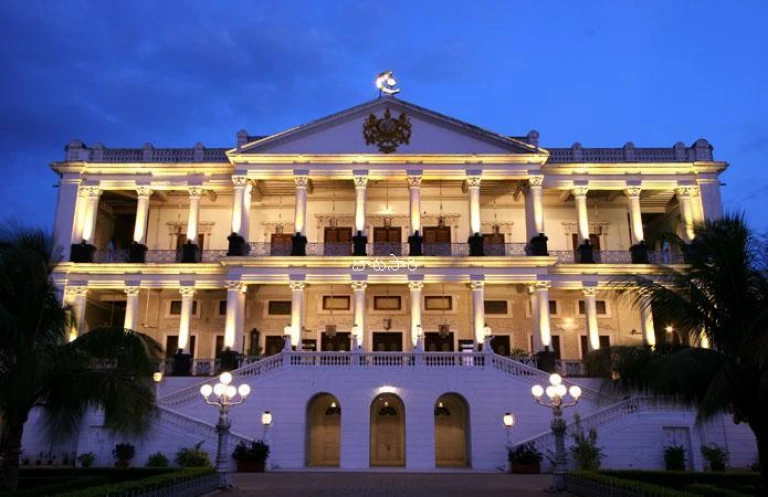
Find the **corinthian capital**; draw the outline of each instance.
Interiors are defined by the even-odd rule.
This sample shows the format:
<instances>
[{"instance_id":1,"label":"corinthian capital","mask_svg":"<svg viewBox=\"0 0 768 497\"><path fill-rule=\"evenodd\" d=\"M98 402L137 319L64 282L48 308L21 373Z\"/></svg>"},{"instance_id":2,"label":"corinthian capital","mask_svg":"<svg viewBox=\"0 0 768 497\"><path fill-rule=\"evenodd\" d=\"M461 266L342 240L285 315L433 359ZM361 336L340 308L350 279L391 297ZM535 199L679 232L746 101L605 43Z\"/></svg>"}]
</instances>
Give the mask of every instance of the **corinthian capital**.
<instances>
[{"instance_id":1,"label":"corinthian capital","mask_svg":"<svg viewBox=\"0 0 768 497\"><path fill-rule=\"evenodd\" d=\"M189 194L191 198L200 198L204 189L200 186L189 186L188 188Z\"/></svg>"},{"instance_id":2,"label":"corinthian capital","mask_svg":"<svg viewBox=\"0 0 768 497\"><path fill-rule=\"evenodd\" d=\"M541 187L543 186L544 176L542 175L530 175L528 178L528 183L529 187Z\"/></svg>"},{"instance_id":3,"label":"corinthian capital","mask_svg":"<svg viewBox=\"0 0 768 497\"><path fill-rule=\"evenodd\" d=\"M422 176L420 175L408 175L407 178L409 188L417 188L421 186L422 180Z\"/></svg>"},{"instance_id":4,"label":"corinthian capital","mask_svg":"<svg viewBox=\"0 0 768 497\"><path fill-rule=\"evenodd\" d=\"M236 188L239 187L245 187L246 184L248 180L246 176L239 175L237 176L232 176L232 180L233 184Z\"/></svg>"},{"instance_id":5,"label":"corinthian capital","mask_svg":"<svg viewBox=\"0 0 768 497\"><path fill-rule=\"evenodd\" d=\"M143 185L139 185L136 187L136 191L139 198L145 197L146 198L150 197L152 195L153 191L149 186Z\"/></svg>"},{"instance_id":6,"label":"corinthian capital","mask_svg":"<svg viewBox=\"0 0 768 497\"><path fill-rule=\"evenodd\" d=\"M365 176L360 175L356 176L353 176L353 180L354 182L355 188L366 188L367 186L368 180L368 176Z\"/></svg>"},{"instance_id":7,"label":"corinthian capital","mask_svg":"<svg viewBox=\"0 0 768 497\"><path fill-rule=\"evenodd\" d=\"M306 288L306 283L303 281L294 281L289 283L289 286L292 291L302 291Z\"/></svg>"},{"instance_id":8,"label":"corinthian capital","mask_svg":"<svg viewBox=\"0 0 768 497\"><path fill-rule=\"evenodd\" d=\"M352 289L356 291L364 291L367 287L367 282L363 281L353 281L351 284Z\"/></svg>"},{"instance_id":9,"label":"corinthian capital","mask_svg":"<svg viewBox=\"0 0 768 497\"><path fill-rule=\"evenodd\" d=\"M639 197L641 193L642 189L641 187L637 186L631 186L626 188L625 188L624 192L627 197Z\"/></svg>"},{"instance_id":10,"label":"corinthian capital","mask_svg":"<svg viewBox=\"0 0 768 497\"><path fill-rule=\"evenodd\" d=\"M573 196L577 197L586 197L589 190L589 186L577 186L572 189Z\"/></svg>"},{"instance_id":11,"label":"corinthian capital","mask_svg":"<svg viewBox=\"0 0 768 497\"><path fill-rule=\"evenodd\" d=\"M305 175L295 175L294 178L295 187L298 189L301 188L301 189L305 189L308 187L309 177Z\"/></svg>"},{"instance_id":12,"label":"corinthian capital","mask_svg":"<svg viewBox=\"0 0 768 497\"><path fill-rule=\"evenodd\" d=\"M466 178L467 186L469 188L479 188L481 183L481 176L475 175L471 176L467 176Z\"/></svg>"},{"instance_id":13,"label":"corinthian capital","mask_svg":"<svg viewBox=\"0 0 768 497\"><path fill-rule=\"evenodd\" d=\"M183 297L189 298L193 297L195 292L195 288L192 286L181 286L179 289L180 295Z\"/></svg>"}]
</instances>

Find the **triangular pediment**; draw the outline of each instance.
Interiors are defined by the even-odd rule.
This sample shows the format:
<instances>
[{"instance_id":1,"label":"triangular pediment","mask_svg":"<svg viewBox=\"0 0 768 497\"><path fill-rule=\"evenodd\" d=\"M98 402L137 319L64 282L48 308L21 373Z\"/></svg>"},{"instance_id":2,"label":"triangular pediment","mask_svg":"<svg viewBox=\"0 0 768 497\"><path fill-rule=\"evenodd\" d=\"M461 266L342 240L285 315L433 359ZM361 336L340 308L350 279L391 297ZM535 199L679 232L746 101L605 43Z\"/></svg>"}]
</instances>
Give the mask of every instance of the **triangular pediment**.
<instances>
[{"instance_id":1,"label":"triangular pediment","mask_svg":"<svg viewBox=\"0 0 768 497\"><path fill-rule=\"evenodd\" d=\"M371 154L392 155L405 154L409 155L456 154L462 155L503 154L547 154L547 152L519 140L501 135L427 109L394 97L384 96L343 111L249 143L230 153L239 155L260 154L278 155L283 154ZM374 123L383 120L388 109L395 126L408 127L405 123L409 124L409 143L398 143L395 152L382 152L380 143L367 144L364 129L366 122L370 123L372 114ZM373 133L378 138L382 134Z\"/></svg>"}]
</instances>

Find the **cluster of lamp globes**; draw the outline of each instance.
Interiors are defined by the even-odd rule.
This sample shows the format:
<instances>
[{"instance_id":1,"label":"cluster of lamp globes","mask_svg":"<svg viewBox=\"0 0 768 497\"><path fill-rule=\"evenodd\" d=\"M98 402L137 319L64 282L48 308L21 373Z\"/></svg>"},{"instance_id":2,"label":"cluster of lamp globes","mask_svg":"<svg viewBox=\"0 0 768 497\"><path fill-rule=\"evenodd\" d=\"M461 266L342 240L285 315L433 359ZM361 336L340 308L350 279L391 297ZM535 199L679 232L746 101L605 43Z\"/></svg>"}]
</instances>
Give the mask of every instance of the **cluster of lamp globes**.
<instances>
[{"instance_id":1,"label":"cluster of lamp globes","mask_svg":"<svg viewBox=\"0 0 768 497\"><path fill-rule=\"evenodd\" d=\"M250 393L250 386L247 384L241 384L238 388L230 384L232 381L232 375L228 372L220 374L219 381L216 385L205 384L201 386L200 391L201 395L205 398L206 402L214 393L221 403L228 403L239 394L241 398L241 401L244 401Z\"/></svg>"},{"instance_id":2,"label":"cluster of lamp globes","mask_svg":"<svg viewBox=\"0 0 768 497\"><path fill-rule=\"evenodd\" d=\"M563 399L568 392L574 400L578 400L582 393L581 388L577 385L573 385L568 389L562 382L562 377L556 373L552 373L549 378L550 385L545 388L537 384L532 387L531 391L536 400L540 400L545 393L550 400L557 401Z\"/></svg>"}]
</instances>

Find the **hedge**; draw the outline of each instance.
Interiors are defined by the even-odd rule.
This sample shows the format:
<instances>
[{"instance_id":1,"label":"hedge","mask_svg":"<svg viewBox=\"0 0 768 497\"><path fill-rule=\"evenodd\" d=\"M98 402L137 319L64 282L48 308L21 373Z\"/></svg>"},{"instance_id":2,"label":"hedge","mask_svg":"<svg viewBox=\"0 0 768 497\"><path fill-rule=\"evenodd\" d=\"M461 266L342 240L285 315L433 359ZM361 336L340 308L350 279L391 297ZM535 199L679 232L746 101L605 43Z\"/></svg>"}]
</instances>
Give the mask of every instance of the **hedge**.
<instances>
[{"instance_id":1,"label":"hedge","mask_svg":"<svg viewBox=\"0 0 768 497\"><path fill-rule=\"evenodd\" d=\"M57 482L46 485L42 485L32 488L21 490L6 492L0 492L1 497L44 497L69 492L76 490L79 492L86 488L106 485L110 482L106 477L98 476L87 476L79 478L67 478L65 482L56 477ZM42 483L46 478L35 478L34 480Z\"/></svg>"},{"instance_id":2,"label":"hedge","mask_svg":"<svg viewBox=\"0 0 768 497\"><path fill-rule=\"evenodd\" d=\"M576 478L603 485L644 495L648 497L692 497L697 495L694 494L640 481L634 481L607 475L603 473L599 473L586 471L575 471L567 474L566 481L571 478ZM570 485L567 484L567 490L572 493L574 492Z\"/></svg>"},{"instance_id":3,"label":"hedge","mask_svg":"<svg viewBox=\"0 0 768 497\"><path fill-rule=\"evenodd\" d=\"M105 467L93 467L89 468L71 467L53 467L49 468L41 467L23 467L19 474L20 478L84 477L87 476L93 476L106 477L109 483L117 483L125 481L132 481L169 473L175 470L172 468L161 468L131 467L127 468Z\"/></svg>"},{"instance_id":4,"label":"hedge","mask_svg":"<svg viewBox=\"0 0 768 497\"><path fill-rule=\"evenodd\" d=\"M759 487L763 484L761 476L757 473L744 472L738 473L713 473L666 471L618 470L606 470L600 472L608 476L636 481L640 481L663 486L683 491L687 485L701 484L720 487Z\"/></svg>"},{"instance_id":5,"label":"hedge","mask_svg":"<svg viewBox=\"0 0 768 497\"><path fill-rule=\"evenodd\" d=\"M214 468L209 467L207 468L187 468L165 474L158 475L135 481L127 481L120 483L105 486L88 488L66 493L60 494L56 497L119 497L123 495L134 495L164 488L176 483L209 475L216 473Z\"/></svg>"},{"instance_id":6,"label":"hedge","mask_svg":"<svg viewBox=\"0 0 768 497\"><path fill-rule=\"evenodd\" d=\"M685 488L686 491L693 494L704 497L750 497L756 495L755 493L749 494L739 492L711 485L703 484L694 484L692 485L687 485Z\"/></svg>"}]
</instances>

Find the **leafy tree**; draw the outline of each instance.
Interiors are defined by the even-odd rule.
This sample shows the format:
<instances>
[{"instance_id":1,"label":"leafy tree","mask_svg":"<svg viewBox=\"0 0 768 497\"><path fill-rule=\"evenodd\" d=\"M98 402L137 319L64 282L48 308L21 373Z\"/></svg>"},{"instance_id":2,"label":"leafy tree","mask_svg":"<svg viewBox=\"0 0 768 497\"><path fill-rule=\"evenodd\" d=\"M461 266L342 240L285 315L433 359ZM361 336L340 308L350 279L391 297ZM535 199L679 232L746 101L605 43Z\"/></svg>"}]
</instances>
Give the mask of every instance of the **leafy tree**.
<instances>
[{"instance_id":1,"label":"leafy tree","mask_svg":"<svg viewBox=\"0 0 768 497\"><path fill-rule=\"evenodd\" d=\"M644 392L697 406L699 419L705 419L722 412L731 413L735 422L747 424L755 435L763 480L768 481L768 351L768 274L767 267L768 243L750 230L742 216L731 215L696 226L694 244L686 245L679 238L671 237L671 243L684 252L688 264L677 269L670 267L667 274L657 279L635 278L631 281L618 279L614 285L627 288L626 294L637 307L651 306L654 314L671 323L684 343L679 345L664 343L664 329L657 330L657 347L615 347L596 351L587 358L588 370L613 377L612 386L624 391ZM691 347L703 342L708 342L711 348Z\"/></svg>"},{"instance_id":2,"label":"leafy tree","mask_svg":"<svg viewBox=\"0 0 768 497\"><path fill-rule=\"evenodd\" d=\"M15 228L0 232L0 418L3 422L0 437L0 489L17 487L20 453L24 426L33 408L42 408L51 439L66 437L77 432L80 421L89 408L103 409L105 424L122 433L139 433L147 429L155 412L153 387L151 379L162 349L154 340L142 334L120 328L102 328L93 330L72 341L67 341L71 320L68 310L63 308L51 277L57 258L53 256L51 239L39 230Z\"/></svg>"}]
</instances>

